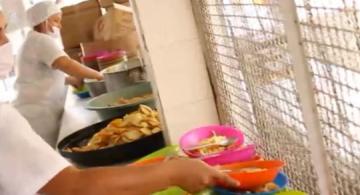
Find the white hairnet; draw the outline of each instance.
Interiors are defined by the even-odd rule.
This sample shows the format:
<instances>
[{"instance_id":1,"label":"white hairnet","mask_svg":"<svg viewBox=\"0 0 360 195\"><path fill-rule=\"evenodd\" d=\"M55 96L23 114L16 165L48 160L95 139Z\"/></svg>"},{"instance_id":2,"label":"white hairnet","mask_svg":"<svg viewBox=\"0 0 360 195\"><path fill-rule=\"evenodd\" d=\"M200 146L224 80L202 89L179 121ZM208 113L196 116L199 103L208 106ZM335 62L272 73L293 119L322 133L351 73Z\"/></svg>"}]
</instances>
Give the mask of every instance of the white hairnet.
<instances>
[{"instance_id":1,"label":"white hairnet","mask_svg":"<svg viewBox=\"0 0 360 195\"><path fill-rule=\"evenodd\" d=\"M28 9L27 14L28 22L31 27L33 27L45 21L51 16L58 13L61 13L61 10L54 2L50 1L44 1L36 4L30 8Z\"/></svg>"}]
</instances>

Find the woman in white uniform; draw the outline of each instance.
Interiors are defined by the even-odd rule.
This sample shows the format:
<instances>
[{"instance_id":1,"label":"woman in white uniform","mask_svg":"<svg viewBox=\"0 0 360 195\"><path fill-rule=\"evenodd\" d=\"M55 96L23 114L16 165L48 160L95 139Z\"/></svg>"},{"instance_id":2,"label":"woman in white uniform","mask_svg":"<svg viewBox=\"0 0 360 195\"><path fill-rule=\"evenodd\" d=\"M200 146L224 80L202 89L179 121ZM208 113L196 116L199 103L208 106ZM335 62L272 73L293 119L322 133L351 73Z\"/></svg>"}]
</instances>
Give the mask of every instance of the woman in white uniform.
<instances>
[{"instance_id":1,"label":"woman in white uniform","mask_svg":"<svg viewBox=\"0 0 360 195\"><path fill-rule=\"evenodd\" d=\"M18 93L16 98L13 104L18 110L28 121L34 130L48 143L54 147L56 144L59 126L64 105L66 91L65 84L65 73L72 76L70 81L76 80L75 77L80 79L85 78L96 79L100 80L103 78L101 74L69 58L57 42L51 35L57 35L61 26L61 10L52 1L45 1L37 4L30 8L27 12L29 23L33 28L28 34L26 39L19 53L17 64L17 71L18 77L15 84L15 87Z\"/></svg>"},{"instance_id":2,"label":"woman in white uniform","mask_svg":"<svg viewBox=\"0 0 360 195\"><path fill-rule=\"evenodd\" d=\"M171 186L178 186L187 191L193 193L200 191L207 187L212 186L219 182L230 187L235 187L239 184L226 175L198 160L182 159L176 159L167 161L159 164L137 167L104 167L85 169L80 170L72 166L40 138L31 128L25 119L14 109L8 105L0 103L0 195L32 195L36 194L57 195L117 195L121 194L132 195L147 195L167 188Z\"/></svg>"}]
</instances>

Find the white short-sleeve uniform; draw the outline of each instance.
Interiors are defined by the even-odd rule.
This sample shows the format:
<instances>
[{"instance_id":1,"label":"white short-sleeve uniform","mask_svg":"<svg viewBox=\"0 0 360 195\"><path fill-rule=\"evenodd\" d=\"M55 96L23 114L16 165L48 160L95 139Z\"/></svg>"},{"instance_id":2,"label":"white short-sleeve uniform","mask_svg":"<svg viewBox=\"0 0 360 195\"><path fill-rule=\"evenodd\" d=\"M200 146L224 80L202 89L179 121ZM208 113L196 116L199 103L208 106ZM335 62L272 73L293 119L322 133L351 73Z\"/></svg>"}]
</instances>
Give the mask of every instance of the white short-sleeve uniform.
<instances>
[{"instance_id":1,"label":"white short-sleeve uniform","mask_svg":"<svg viewBox=\"0 0 360 195\"><path fill-rule=\"evenodd\" d=\"M12 107L8 105L0 103L0 195L34 195L55 176L70 164L56 152L39 136L33 131L25 119Z\"/></svg>"},{"instance_id":2,"label":"white short-sleeve uniform","mask_svg":"<svg viewBox=\"0 0 360 195\"><path fill-rule=\"evenodd\" d=\"M18 93L16 98L13 104L18 110L28 121L34 130L47 142L54 147L56 143L58 135L58 131L62 114L64 105L66 90L64 83L65 83L65 76L63 72L52 68L54 61L60 57L67 55L51 36L34 31L30 31L20 51L16 65L18 77L15 84L15 87Z\"/></svg>"}]
</instances>

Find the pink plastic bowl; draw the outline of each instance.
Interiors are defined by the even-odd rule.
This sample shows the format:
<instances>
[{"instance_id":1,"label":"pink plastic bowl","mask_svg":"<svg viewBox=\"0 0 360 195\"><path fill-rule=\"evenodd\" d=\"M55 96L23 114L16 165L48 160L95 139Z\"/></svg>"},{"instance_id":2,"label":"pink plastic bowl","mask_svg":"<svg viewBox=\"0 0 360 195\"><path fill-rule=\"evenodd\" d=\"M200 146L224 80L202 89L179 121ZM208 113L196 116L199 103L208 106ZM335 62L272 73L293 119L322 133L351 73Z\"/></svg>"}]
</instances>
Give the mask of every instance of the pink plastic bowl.
<instances>
[{"instance_id":1,"label":"pink plastic bowl","mask_svg":"<svg viewBox=\"0 0 360 195\"><path fill-rule=\"evenodd\" d=\"M240 162L249 161L253 159L256 153L255 146L256 145L247 145L245 147L230 151L226 151L220 154L209 156L202 157L201 160L202 160L208 164L213 166L216 165L220 165L236 163Z\"/></svg>"},{"instance_id":2,"label":"pink plastic bowl","mask_svg":"<svg viewBox=\"0 0 360 195\"><path fill-rule=\"evenodd\" d=\"M239 130L228 126L212 125L208 126L205 126L196 128L189 131L183 135L180 139L180 147L184 152L186 154L190 157L199 157L202 155L193 153L185 149L187 148L195 146L201 141L212 136L214 131L218 136L234 137L238 138L236 142L235 141L234 146L241 146L244 142L244 137L243 133ZM224 151L217 154L227 153L230 150L226 151ZM232 147L235 149L238 147Z\"/></svg>"}]
</instances>

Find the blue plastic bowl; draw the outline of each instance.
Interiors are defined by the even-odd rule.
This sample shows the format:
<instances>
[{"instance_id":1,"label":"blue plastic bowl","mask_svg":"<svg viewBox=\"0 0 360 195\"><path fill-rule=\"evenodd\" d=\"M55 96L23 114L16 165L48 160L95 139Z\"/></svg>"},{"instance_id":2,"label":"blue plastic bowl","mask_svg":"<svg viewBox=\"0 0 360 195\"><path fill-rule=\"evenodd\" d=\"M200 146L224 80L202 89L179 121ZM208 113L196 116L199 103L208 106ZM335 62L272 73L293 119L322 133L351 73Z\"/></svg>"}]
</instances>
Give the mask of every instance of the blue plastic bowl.
<instances>
[{"instance_id":1,"label":"blue plastic bowl","mask_svg":"<svg viewBox=\"0 0 360 195\"><path fill-rule=\"evenodd\" d=\"M78 93L79 92L74 92L78 97L82 99L89 98L90 96L90 95L89 91L85 91Z\"/></svg>"},{"instance_id":2,"label":"blue plastic bowl","mask_svg":"<svg viewBox=\"0 0 360 195\"><path fill-rule=\"evenodd\" d=\"M254 193L236 192L230 191L227 189L216 187L213 189L215 193L215 194L220 195L273 195L283 190L288 184L288 178L285 173L280 172L276 177L274 181L274 182L278 187L278 189L273 191L268 192Z\"/></svg>"}]
</instances>

